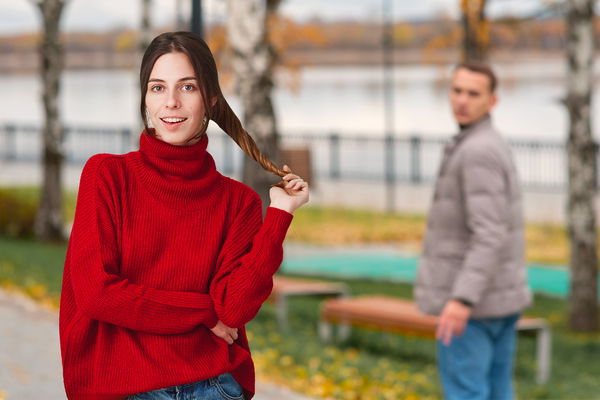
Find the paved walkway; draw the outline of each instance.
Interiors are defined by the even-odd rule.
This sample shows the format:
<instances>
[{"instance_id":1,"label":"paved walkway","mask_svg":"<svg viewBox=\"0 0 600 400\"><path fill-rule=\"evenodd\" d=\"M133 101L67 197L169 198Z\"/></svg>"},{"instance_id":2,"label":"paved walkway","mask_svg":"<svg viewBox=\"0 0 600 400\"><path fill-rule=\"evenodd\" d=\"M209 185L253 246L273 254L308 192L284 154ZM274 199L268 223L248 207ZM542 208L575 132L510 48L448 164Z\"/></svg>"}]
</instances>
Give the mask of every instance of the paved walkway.
<instances>
[{"instance_id":1,"label":"paved walkway","mask_svg":"<svg viewBox=\"0 0 600 400\"><path fill-rule=\"evenodd\" d=\"M66 396L63 389L58 330L58 317L56 313L45 309L23 295L11 293L0 289L0 400L37 400L41 398L48 400L65 400ZM311 400L296 394L284 388L258 382L256 400Z\"/></svg>"}]
</instances>

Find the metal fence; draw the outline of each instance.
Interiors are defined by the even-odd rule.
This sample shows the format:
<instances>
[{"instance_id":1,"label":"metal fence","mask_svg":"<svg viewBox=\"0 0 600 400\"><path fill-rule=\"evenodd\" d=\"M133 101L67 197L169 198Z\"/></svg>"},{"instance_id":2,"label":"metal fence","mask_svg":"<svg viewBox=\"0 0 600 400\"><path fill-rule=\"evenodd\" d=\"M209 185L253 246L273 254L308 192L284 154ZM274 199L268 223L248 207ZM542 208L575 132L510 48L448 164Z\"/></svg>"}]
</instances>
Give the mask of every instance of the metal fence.
<instances>
[{"instance_id":1,"label":"metal fence","mask_svg":"<svg viewBox=\"0 0 600 400\"><path fill-rule=\"evenodd\" d=\"M332 133L328 134L286 134L281 137L283 147L301 147L309 149L313 179L402 182L418 184L432 182L435 178L446 139L412 135L389 138L364 135L346 135ZM563 189L567 183L565 145L557 141L531 141L509 140L524 188ZM91 155L99 153L123 153L136 149L137 136L128 128L69 127L65 129L64 149L67 162L82 165ZM6 124L0 127L0 160L38 162L41 152L41 136L39 127ZM215 159L218 169L228 175L238 174L241 168L243 154L230 138L222 132L209 130L209 150Z\"/></svg>"}]
</instances>

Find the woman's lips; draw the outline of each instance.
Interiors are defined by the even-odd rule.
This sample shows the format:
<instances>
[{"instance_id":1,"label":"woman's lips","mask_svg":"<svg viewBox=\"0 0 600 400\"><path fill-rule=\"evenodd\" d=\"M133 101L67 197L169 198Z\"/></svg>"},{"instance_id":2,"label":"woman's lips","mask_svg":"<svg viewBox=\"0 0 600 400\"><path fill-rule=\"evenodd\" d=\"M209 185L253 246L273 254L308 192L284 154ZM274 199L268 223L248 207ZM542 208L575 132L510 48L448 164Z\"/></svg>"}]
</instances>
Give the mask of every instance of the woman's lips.
<instances>
[{"instance_id":1,"label":"woman's lips","mask_svg":"<svg viewBox=\"0 0 600 400\"><path fill-rule=\"evenodd\" d=\"M169 129L173 130L177 128L178 128L179 125L187 120L187 118L179 117L162 117L164 118L160 118L161 122Z\"/></svg>"}]
</instances>

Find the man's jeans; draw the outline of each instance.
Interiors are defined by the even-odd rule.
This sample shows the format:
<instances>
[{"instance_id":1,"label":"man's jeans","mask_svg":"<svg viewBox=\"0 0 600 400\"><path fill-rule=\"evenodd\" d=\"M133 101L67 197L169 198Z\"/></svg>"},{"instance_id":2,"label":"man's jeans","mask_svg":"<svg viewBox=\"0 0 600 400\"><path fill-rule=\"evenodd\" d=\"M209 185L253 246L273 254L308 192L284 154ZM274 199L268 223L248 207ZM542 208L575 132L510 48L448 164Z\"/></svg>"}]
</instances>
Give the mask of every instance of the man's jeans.
<instances>
[{"instance_id":1,"label":"man's jeans","mask_svg":"<svg viewBox=\"0 0 600 400\"><path fill-rule=\"evenodd\" d=\"M450 345L446 346L438 339L438 366L444 394L445 400L513 400L512 372L514 355L516 344L516 336L515 327L520 315L517 314L502 318L476 319L469 320L463 335L459 337L453 337Z\"/></svg>"},{"instance_id":2,"label":"man's jeans","mask_svg":"<svg viewBox=\"0 0 600 400\"><path fill-rule=\"evenodd\" d=\"M244 400L243 392L241 387L236 381L231 374L226 373L216 377L195 383L185 384L138 394L129 397L125 400Z\"/></svg>"}]
</instances>

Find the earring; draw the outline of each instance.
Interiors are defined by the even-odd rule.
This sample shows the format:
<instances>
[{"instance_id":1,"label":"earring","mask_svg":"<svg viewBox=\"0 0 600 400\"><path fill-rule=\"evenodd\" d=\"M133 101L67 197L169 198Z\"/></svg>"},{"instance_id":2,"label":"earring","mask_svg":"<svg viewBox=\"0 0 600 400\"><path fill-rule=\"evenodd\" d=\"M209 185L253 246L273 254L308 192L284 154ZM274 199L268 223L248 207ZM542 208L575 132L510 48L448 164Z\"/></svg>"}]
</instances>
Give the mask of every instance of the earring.
<instances>
[{"instance_id":1,"label":"earring","mask_svg":"<svg viewBox=\"0 0 600 400\"><path fill-rule=\"evenodd\" d=\"M148 127L149 128L153 128L151 118L150 120L149 114L147 109L146 108L145 116L146 120L146 124Z\"/></svg>"}]
</instances>

